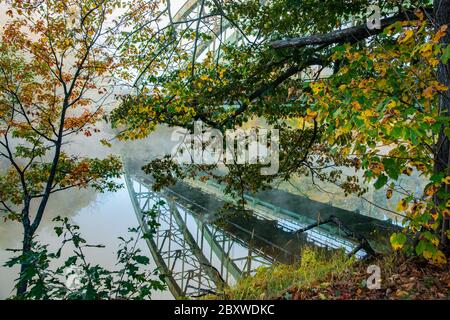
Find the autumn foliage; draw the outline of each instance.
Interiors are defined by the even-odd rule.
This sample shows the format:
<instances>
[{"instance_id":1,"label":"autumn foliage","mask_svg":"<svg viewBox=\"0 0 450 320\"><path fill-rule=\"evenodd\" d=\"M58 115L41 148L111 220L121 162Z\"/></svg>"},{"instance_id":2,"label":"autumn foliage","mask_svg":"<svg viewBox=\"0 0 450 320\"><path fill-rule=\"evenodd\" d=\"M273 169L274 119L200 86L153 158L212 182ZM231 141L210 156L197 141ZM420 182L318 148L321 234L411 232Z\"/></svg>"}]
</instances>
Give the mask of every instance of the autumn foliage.
<instances>
[{"instance_id":1,"label":"autumn foliage","mask_svg":"<svg viewBox=\"0 0 450 320\"><path fill-rule=\"evenodd\" d=\"M117 2L113 1L18 1L0 1L6 9L7 19L1 31L0 56L0 156L9 166L0 176L0 210L6 212L8 218L20 221L24 230L23 254L30 252L32 239L40 223L50 195L56 192L72 188L94 187L100 190L113 189L118 187L111 179L120 175L121 163L117 158L95 159L83 158L73 155L64 147L74 136L82 134L89 136L98 130L95 126L104 113L103 107L111 94L110 88L114 85L112 73L118 65L106 48L106 44L112 40L114 33L106 22ZM19 296L26 290L27 282L24 277L27 271L27 264L23 262L18 287Z\"/></svg>"}]
</instances>

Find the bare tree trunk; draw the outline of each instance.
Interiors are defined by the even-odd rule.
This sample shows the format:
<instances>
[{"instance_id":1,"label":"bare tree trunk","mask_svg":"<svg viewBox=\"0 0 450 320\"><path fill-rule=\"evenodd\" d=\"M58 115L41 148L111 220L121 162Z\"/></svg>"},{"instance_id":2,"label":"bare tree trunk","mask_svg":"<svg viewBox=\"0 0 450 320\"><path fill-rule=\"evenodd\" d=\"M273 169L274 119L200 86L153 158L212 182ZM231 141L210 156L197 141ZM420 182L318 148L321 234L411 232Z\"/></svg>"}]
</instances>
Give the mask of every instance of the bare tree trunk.
<instances>
[{"instance_id":1,"label":"bare tree trunk","mask_svg":"<svg viewBox=\"0 0 450 320\"><path fill-rule=\"evenodd\" d=\"M23 233L22 252L22 256L25 257L31 252L32 246L32 240L34 232L31 227L29 214L30 206L30 200L29 196L25 196L24 201L24 206L22 212L22 221L23 229L24 235ZM29 264L25 262L22 262L21 266L19 282L17 288L17 296L21 296L27 291L28 283L26 279L26 274L28 270Z\"/></svg>"},{"instance_id":2,"label":"bare tree trunk","mask_svg":"<svg viewBox=\"0 0 450 320\"><path fill-rule=\"evenodd\" d=\"M445 127L442 127L439 136L435 151L435 172L443 172L447 175L449 175L450 156L450 145L449 140L445 133ZM435 27L438 28L443 25L447 25L449 29L447 29L446 35L441 39L441 43L445 46L449 44L450 42L450 0L434 0L433 7L434 9ZM440 82L450 88L450 61L446 64L440 63L438 66L437 76L439 81ZM448 91L442 93L439 98L439 114L442 116L450 116L450 89L446 90ZM448 238L447 237L447 230L449 230L449 217L444 215L441 227L441 246L444 251L450 251ZM448 194L450 190L447 184L443 187ZM444 200L436 198L437 205L439 204Z\"/></svg>"},{"instance_id":3,"label":"bare tree trunk","mask_svg":"<svg viewBox=\"0 0 450 320\"><path fill-rule=\"evenodd\" d=\"M18 283L17 290L17 296L23 296L27 290L28 285L28 281L25 278L28 271L29 265L27 262L23 262L21 265L20 275L20 279ZM24 228L23 244L22 249L22 254L25 258L31 251L32 247L32 238L33 236L30 228Z\"/></svg>"}]
</instances>

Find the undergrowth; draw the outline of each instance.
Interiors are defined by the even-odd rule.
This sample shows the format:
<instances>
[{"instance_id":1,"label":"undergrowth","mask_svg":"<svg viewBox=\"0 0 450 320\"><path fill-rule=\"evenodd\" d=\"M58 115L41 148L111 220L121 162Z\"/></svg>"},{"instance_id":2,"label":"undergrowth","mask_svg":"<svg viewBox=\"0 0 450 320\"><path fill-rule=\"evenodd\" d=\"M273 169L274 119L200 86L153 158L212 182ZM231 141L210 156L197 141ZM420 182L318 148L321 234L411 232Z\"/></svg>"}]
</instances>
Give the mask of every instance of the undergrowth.
<instances>
[{"instance_id":1,"label":"undergrowth","mask_svg":"<svg viewBox=\"0 0 450 320\"><path fill-rule=\"evenodd\" d=\"M316 282L325 277L338 276L344 272L355 262L355 258L349 257L343 250L331 251L311 247L307 247L302 250L301 258L299 262L291 265L281 264L275 264L269 267L259 267L254 275L240 279L237 284L224 290L223 294L216 296L207 296L206 299L227 299L238 300L273 299L278 297L289 288L293 286L300 287Z\"/></svg>"}]
</instances>

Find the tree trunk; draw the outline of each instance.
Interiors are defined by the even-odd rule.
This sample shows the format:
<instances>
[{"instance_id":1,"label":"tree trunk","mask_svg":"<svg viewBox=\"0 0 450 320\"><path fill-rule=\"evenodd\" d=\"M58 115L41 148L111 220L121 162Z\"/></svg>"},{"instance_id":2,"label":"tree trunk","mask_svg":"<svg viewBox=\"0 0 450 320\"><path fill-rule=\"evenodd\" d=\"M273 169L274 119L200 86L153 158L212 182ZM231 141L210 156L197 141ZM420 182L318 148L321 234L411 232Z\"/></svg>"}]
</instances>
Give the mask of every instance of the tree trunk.
<instances>
[{"instance_id":1,"label":"tree trunk","mask_svg":"<svg viewBox=\"0 0 450 320\"><path fill-rule=\"evenodd\" d=\"M26 262L22 262L21 266L19 282L18 281L17 292L17 296L20 297L24 295L27 290L28 284L28 282L26 278L26 273L28 272L29 264ZM24 228L23 244L22 251L22 255L23 257L27 257L30 253L32 248L32 238L33 236L30 228Z\"/></svg>"},{"instance_id":2,"label":"tree trunk","mask_svg":"<svg viewBox=\"0 0 450 320\"><path fill-rule=\"evenodd\" d=\"M449 140L445 133L445 127L442 127L439 136L435 151L435 172L443 172L447 175L449 175L450 156L450 145ZM450 0L434 0L433 6L434 10L435 26L437 29L443 25L447 25L448 27L446 34L441 40L441 43L445 46L450 43ZM440 63L438 66L437 77L439 82L450 88L450 60L447 64ZM446 90L448 91L442 93L439 98L439 114L442 116L450 116L450 89ZM442 221L441 230L441 246L443 250L449 252L449 241L447 237L447 230L449 230L449 216L444 216ZM450 192L448 185L442 186L448 194ZM437 204L441 204L444 200L436 198Z\"/></svg>"},{"instance_id":3,"label":"tree trunk","mask_svg":"<svg viewBox=\"0 0 450 320\"><path fill-rule=\"evenodd\" d=\"M61 151L65 117L68 106L68 98L71 93L68 93L65 98L63 108L60 119L60 125L58 134L58 138L56 142L55 151L49 177L47 181L46 187L35 216L33 223L30 222L30 205L31 199L29 196L25 196L24 203L24 208L22 211L22 221L24 233L22 253L23 257L27 258L32 248L32 239L36 231L39 226L48 202L51 192L54 180L57 172L57 168ZM17 288L17 296L23 296L27 290L28 282L25 276L28 271L29 265L26 261L21 263L20 279Z\"/></svg>"},{"instance_id":4,"label":"tree trunk","mask_svg":"<svg viewBox=\"0 0 450 320\"><path fill-rule=\"evenodd\" d=\"M30 205L31 199L27 194L24 198L24 206L22 210L23 239L22 246L22 257L26 258L30 254L32 247L32 242L34 231L31 225L30 220ZM22 297L27 290L28 282L26 278L26 274L28 271L29 264L25 261L22 261L18 285L17 286L17 296Z\"/></svg>"}]
</instances>

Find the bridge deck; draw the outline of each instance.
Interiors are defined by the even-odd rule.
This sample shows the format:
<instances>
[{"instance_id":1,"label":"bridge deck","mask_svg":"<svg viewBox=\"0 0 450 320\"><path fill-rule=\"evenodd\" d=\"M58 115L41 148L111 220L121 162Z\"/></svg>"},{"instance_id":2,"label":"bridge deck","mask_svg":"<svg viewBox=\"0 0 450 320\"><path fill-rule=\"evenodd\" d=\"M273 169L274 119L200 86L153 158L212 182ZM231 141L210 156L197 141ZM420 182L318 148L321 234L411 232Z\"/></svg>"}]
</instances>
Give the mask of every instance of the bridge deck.
<instances>
[{"instance_id":1,"label":"bridge deck","mask_svg":"<svg viewBox=\"0 0 450 320\"><path fill-rule=\"evenodd\" d=\"M308 225L318 220L318 217L323 220L328 219L331 215L338 217L340 221L356 233L360 234L373 243L378 250L384 250L388 243L388 239L391 233L401 229L388 221L384 221L355 212L336 207L320 202L309 199L303 196L293 194L282 190L273 189L266 191L261 191L255 194L246 194L245 199L250 203L256 205L260 205L282 216L289 216L301 220ZM197 201L204 201L207 205L209 210L220 210L224 203L221 199L217 202L207 198L200 194L198 189L179 183L174 188L182 194L186 194L188 198L191 197ZM217 184L209 180L207 185L211 185L216 188L222 188ZM325 229L331 230L330 226L324 226Z\"/></svg>"},{"instance_id":2,"label":"bridge deck","mask_svg":"<svg viewBox=\"0 0 450 320\"><path fill-rule=\"evenodd\" d=\"M310 224L317 220L317 216L320 212L321 219L325 219L332 215L336 216L347 226L357 233L361 234L369 240L378 242L381 241L386 243L386 239L390 232L398 228L385 221L382 221L353 212L338 208L286 192L279 190L270 190L251 195L247 194L246 199L250 202L262 205L275 213L274 218L282 216L286 216L293 217L305 224ZM204 192L198 188L189 184L183 182L179 182L169 188L174 194L180 195L187 200L187 205L196 205L195 210L214 220L214 214L223 209L225 202ZM288 242L293 245L295 244L297 248L288 248L293 250L298 249L298 239L294 241L286 234L281 234L277 232L278 236L269 240L282 247ZM333 226L324 226L319 229L326 231L330 237L337 233ZM142 178L145 180L150 184L151 180L147 178ZM215 183L210 183L217 187Z\"/></svg>"},{"instance_id":3,"label":"bridge deck","mask_svg":"<svg viewBox=\"0 0 450 320\"><path fill-rule=\"evenodd\" d=\"M274 189L275 190L263 191L250 195L256 199L268 203L276 207L281 208L299 216L305 216L317 220L318 214L323 221L332 215L340 219L342 223L357 233L363 236L369 240L381 241L385 240L393 232L399 230L399 227L388 222L354 212L339 208L320 202L312 200L302 196L293 194L285 191Z\"/></svg>"},{"instance_id":4,"label":"bridge deck","mask_svg":"<svg viewBox=\"0 0 450 320\"><path fill-rule=\"evenodd\" d=\"M383 251L388 243L387 240L392 233L400 230L399 226L393 224L388 221L384 221L355 212L332 206L328 204L316 201L278 189L271 189L273 190L262 191L252 194L245 194L244 197L250 205L263 207L273 212L274 217L287 216L303 222L305 224L311 224L318 220L318 216L322 221L333 215L339 218L342 223L353 231L363 236L367 239L374 242L374 246ZM207 184L207 189L211 187L220 190L224 189L222 186L208 179ZM322 226L329 231L332 231L330 226Z\"/></svg>"},{"instance_id":5,"label":"bridge deck","mask_svg":"<svg viewBox=\"0 0 450 320\"><path fill-rule=\"evenodd\" d=\"M235 211L228 209L221 215L217 213L224 208L225 202L187 184L179 181L177 184L165 189L165 193L178 203L195 211L198 215L202 216L205 221L218 222L221 228L229 232L246 243L251 243L254 248L262 251L265 255L270 256L273 260L288 263L292 262L299 258L299 247L303 246L306 242L304 238L297 235L293 235L289 232L278 227L275 221L272 222L258 219L251 215L245 216L240 212ZM140 177L143 182L151 185L151 179ZM226 213L226 219L220 220Z\"/></svg>"}]
</instances>

